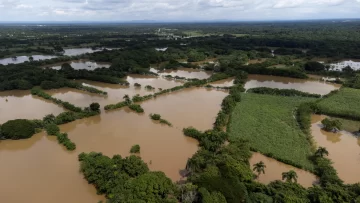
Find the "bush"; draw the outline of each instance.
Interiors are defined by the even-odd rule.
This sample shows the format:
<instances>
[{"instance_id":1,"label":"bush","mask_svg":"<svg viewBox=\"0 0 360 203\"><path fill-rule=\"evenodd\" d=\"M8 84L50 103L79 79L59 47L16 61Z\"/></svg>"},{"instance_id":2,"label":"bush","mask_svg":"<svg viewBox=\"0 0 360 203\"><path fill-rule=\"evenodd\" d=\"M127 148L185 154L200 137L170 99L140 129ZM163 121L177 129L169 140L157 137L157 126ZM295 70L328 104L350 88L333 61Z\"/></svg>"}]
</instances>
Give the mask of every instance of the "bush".
<instances>
[{"instance_id":1,"label":"bush","mask_svg":"<svg viewBox=\"0 0 360 203\"><path fill-rule=\"evenodd\" d=\"M308 97L319 98L322 96L318 94L314 94L298 91L299 90L289 89L285 89L271 88L263 87L259 87L257 88L252 88L247 90L248 93L267 94L271 95L288 96L295 96Z\"/></svg>"},{"instance_id":2,"label":"bush","mask_svg":"<svg viewBox=\"0 0 360 203\"><path fill-rule=\"evenodd\" d=\"M26 139L32 137L33 134L35 134L35 130L36 126L35 127L34 123L29 120L23 119L15 119L17 120L12 120L8 121L1 126L1 130L2 136L3 137L6 139L11 139L15 140L22 139Z\"/></svg>"},{"instance_id":3,"label":"bush","mask_svg":"<svg viewBox=\"0 0 360 203\"><path fill-rule=\"evenodd\" d=\"M139 145L135 145L131 147L130 153L140 153L140 146Z\"/></svg>"},{"instance_id":4,"label":"bush","mask_svg":"<svg viewBox=\"0 0 360 203\"><path fill-rule=\"evenodd\" d=\"M128 106L130 107L129 108L132 110L137 112L138 113L143 113L144 111L144 110L140 105L136 104L132 104Z\"/></svg>"},{"instance_id":5,"label":"bush","mask_svg":"<svg viewBox=\"0 0 360 203\"><path fill-rule=\"evenodd\" d=\"M100 107L99 103L91 103L90 106L91 111L100 111Z\"/></svg>"},{"instance_id":6,"label":"bush","mask_svg":"<svg viewBox=\"0 0 360 203\"><path fill-rule=\"evenodd\" d=\"M54 123L50 123L52 124L47 124L45 127L45 129L48 135L55 135L60 132L60 130L58 126Z\"/></svg>"},{"instance_id":7,"label":"bush","mask_svg":"<svg viewBox=\"0 0 360 203\"><path fill-rule=\"evenodd\" d=\"M161 119L161 115L157 114L150 114L150 118L153 120L160 120Z\"/></svg>"},{"instance_id":8,"label":"bush","mask_svg":"<svg viewBox=\"0 0 360 203\"><path fill-rule=\"evenodd\" d=\"M72 151L76 149L76 147L75 143L74 143L68 138L68 134L66 133L58 133L57 135L57 139L59 143L64 145L65 146L67 150Z\"/></svg>"},{"instance_id":9,"label":"bush","mask_svg":"<svg viewBox=\"0 0 360 203\"><path fill-rule=\"evenodd\" d=\"M160 119L160 121L159 119L160 123L165 124L171 127L172 125L170 122L164 119Z\"/></svg>"}]
</instances>

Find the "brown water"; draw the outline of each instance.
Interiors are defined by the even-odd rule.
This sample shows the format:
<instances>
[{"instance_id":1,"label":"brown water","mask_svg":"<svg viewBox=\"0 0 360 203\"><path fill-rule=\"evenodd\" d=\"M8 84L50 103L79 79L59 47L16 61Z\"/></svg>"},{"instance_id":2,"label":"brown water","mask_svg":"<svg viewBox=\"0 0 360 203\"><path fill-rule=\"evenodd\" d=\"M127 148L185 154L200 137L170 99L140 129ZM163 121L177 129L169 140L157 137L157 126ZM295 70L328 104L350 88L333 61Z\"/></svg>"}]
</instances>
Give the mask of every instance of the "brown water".
<instances>
[{"instance_id":1,"label":"brown water","mask_svg":"<svg viewBox=\"0 0 360 203\"><path fill-rule=\"evenodd\" d=\"M102 96L97 94L81 91L71 88L63 88L55 90L45 91L50 94L56 98L66 101L81 107L86 107L93 102L97 102L103 107L109 104L114 104L123 101L123 97L127 94L131 97L137 94L142 96L155 93L155 92L159 91L158 87L164 89L175 87L184 83L180 81L169 80L152 76L131 75L127 77L127 80L130 84L130 86L124 86L117 84L111 84L99 82L81 80L77 81L80 82L87 86L93 87L104 91L108 92L108 96ZM146 90L145 87L146 85L150 85L156 88L156 90ZM142 85L141 88L134 87L134 83L138 83Z\"/></svg>"},{"instance_id":2,"label":"brown water","mask_svg":"<svg viewBox=\"0 0 360 203\"><path fill-rule=\"evenodd\" d=\"M42 119L46 115L51 113L56 115L66 110L52 103L47 100L31 95L29 90L14 90L8 91L0 92L0 124L10 120L22 118L23 119Z\"/></svg>"},{"instance_id":3,"label":"brown water","mask_svg":"<svg viewBox=\"0 0 360 203\"><path fill-rule=\"evenodd\" d=\"M298 177L298 180L297 180L299 184L305 187L310 187L315 183L317 182L317 177L313 174L307 171L303 170L297 168L283 163L271 158L265 156L259 153L254 152L250 160L250 168L253 169L253 165L261 161L263 161L264 162L266 166L265 170L265 174L261 173L257 180L258 181L265 184L268 184L273 181L278 180L282 180L282 174L283 172L287 172L291 170L293 170L297 173Z\"/></svg>"},{"instance_id":4,"label":"brown water","mask_svg":"<svg viewBox=\"0 0 360 203\"><path fill-rule=\"evenodd\" d=\"M0 160L1 164L0 171L0 202L9 203L31 202L44 203L62 203L67 202L71 203L90 202L97 202L104 199L104 197L96 195L96 188L88 184L87 182L79 172L79 163L77 160L78 151L71 153L66 151L62 146L58 144L56 138L43 135L46 133L39 133L30 139L13 141L8 140L0 142Z\"/></svg>"},{"instance_id":5,"label":"brown water","mask_svg":"<svg viewBox=\"0 0 360 203\"><path fill-rule=\"evenodd\" d=\"M193 88L181 91L163 95L141 104L146 112L142 114L135 113L126 108L105 112L97 116L80 120L60 126L62 132L69 132L69 138L78 146L74 152L67 152L53 137L49 137L39 134L28 140L12 141L0 141L0 148L0 188L2 192L0 196L1 202L13 203L22 202L56 203L71 202L75 203L82 202L98 202L102 197L97 195L93 185L88 185L79 172L79 163L76 156L81 152L97 151L109 156L116 154L128 157L130 148L135 144L139 144L141 148L140 156L148 164L150 169L162 171L175 182L180 179L180 170L184 168L188 159L198 150L197 141L183 135L182 128L192 125L201 130L210 129L214 121L222 100L228 93L200 88ZM149 113L160 113L163 118L171 122L174 127L169 127L152 121L149 117Z\"/></svg>"},{"instance_id":6,"label":"brown water","mask_svg":"<svg viewBox=\"0 0 360 203\"><path fill-rule=\"evenodd\" d=\"M155 69L151 68L150 71L154 72L162 76L170 75L174 77L176 76L188 78L206 79L210 77L212 74L212 72L208 71L198 70L200 69L184 68L179 68L176 70L170 70L158 71Z\"/></svg>"},{"instance_id":7,"label":"brown water","mask_svg":"<svg viewBox=\"0 0 360 203\"><path fill-rule=\"evenodd\" d=\"M328 150L329 154L329 158L334 162L333 165L337 171L339 176L345 183L350 184L356 183L360 182L360 176L357 174L360 170L360 138L354 137L351 132L342 131L335 133L327 132L322 130L321 120L327 117L326 116L314 115L312 117L312 134L318 146L324 147Z\"/></svg>"},{"instance_id":8,"label":"brown water","mask_svg":"<svg viewBox=\"0 0 360 203\"><path fill-rule=\"evenodd\" d=\"M328 94L329 92L340 88L342 86L337 84L327 83L315 80L304 79L300 79L284 77L275 76L261 75L249 75L248 80L248 81L245 85L245 89L247 89L259 87L264 87L284 89L293 89L305 92L324 95L324 94Z\"/></svg>"},{"instance_id":9,"label":"brown water","mask_svg":"<svg viewBox=\"0 0 360 203\"><path fill-rule=\"evenodd\" d=\"M97 68L109 68L111 64L109 63L103 63L90 61L84 60L79 60L75 61L67 62L68 63L76 70L84 69L89 70L93 70ZM53 69L60 70L63 63L59 63L61 64L57 64L50 66ZM48 65L45 67L49 67Z\"/></svg>"}]
</instances>

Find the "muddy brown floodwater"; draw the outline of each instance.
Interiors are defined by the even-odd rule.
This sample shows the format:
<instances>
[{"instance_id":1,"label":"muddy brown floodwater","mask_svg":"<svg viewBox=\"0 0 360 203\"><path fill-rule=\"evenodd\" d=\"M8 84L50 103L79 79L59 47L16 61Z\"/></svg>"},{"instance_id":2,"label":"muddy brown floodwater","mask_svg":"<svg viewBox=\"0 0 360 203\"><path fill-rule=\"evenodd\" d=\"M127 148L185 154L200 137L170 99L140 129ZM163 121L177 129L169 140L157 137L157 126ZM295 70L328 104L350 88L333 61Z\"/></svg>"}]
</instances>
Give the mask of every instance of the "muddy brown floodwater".
<instances>
[{"instance_id":1,"label":"muddy brown floodwater","mask_svg":"<svg viewBox=\"0 0 360 203\"><path fill-rule=\"evenodd\" d=\"M293 170L297 173L298 177L298 180L297 180L299 184L305 187L310 187L315 183L317 182L317 177L313 174L307 171L303 170L297 168L283 163L271 158L265 156L259 153L253 153L253 154L250 160L250 168L253 169L253 165L261 161L263 161L266 166L265 170L265 174L261 174L257 180L258 181L265 184L268 184L273 181L282 179L282 174L283 172L287 172L291 170Z\"/></svg>"},{"instance_id":2,"label":"muddy brown floodwater","mask_svg":"<svg viewBox=\"0 0 360 203\"><path fill-rule=\"evenodd\" d=\"M338 175L346 184L351 184L360 182L360 177L358 174L360 170L360 138L353 136L352 133L345 131L341 131L337 133L327 132L322 130L321 120L323 120L327 116L316 115L312 115L312 134L318 146L324 147L328 150L329 154L328 158L332 160L334 168L338 171Z\"/></svg>"},{"instance_id":3,"label":"muddy brown floodwater","mask_svg":"<svg viewBox=\"0 0 360 203\"><path fill-rule=\"evenodd\" d=\"M244 87L247 89L259 87L264 87L284 89L293 89L305 92L324 95L334 90L339 89L342 85L336 84L323 82L318 80L310 79L300 79L285 77L274 76L264 75L249 75L246 83ZM212 83L213 86L226 87L233 86L234 77L228 79L222 80Z\"/></svg>"},{"instance_id":4,"label":"muddy brown floodwater","mask_svg":"<svg viewBox=\"0 0 360 203\"><path fill-rule=\"evenodd\" d=\"M184 68L179 68L176 70L169 70L159 71L153 68L151 68L150 71L158 74L161 76L163 76L170 75L174 77L176 76L188 78L206 79L210 77L212 74L212 72L208 71L198 70L200 69Z\"/></svg>"},{"instance_id":5,"label":"muddy brown floodwater","mask_svg":"<svg viewBox=\"0 0 360 203\"><path fill-rule=\"evenodd\" d=\"M77 160L78 151L71 153L65 150L62 146L58 144L56 138L47 136L43 133L35 134L32 138L25 140L6 140L0 142L0 160L1 164L0 171L0 202L9 203L31 202L44 203L62 203L67 202L71 203L94 202L101 200L105 200L103 196L96 195L96 188L88 184L87 182L79 172L79 163Z\"/></svg>"},{"instance_id":6,"label":"muddy brown floodwater","mask_svg":"<svg viewBox=\"0 0 360 203\"><path fill-rule=\"evenodd\" d=\"M300 79L284 77L275 76L259 75L249 75L248 81L245 85L245 89L247 89L259 87L264 87L284 89L293 89L301 91L306 92L323 95L328 93L341 87L341 85L329 83L322 82L315 80L304 79Z\"/></svg>"},{"instance_id":7,"label":"muddy brown floodwater","mask_svg":"<svg viewBox=\"0 0 360 203\"><path fill-rule=\"evenodd\" d=\"M0 187L1 191L0 196L1 202L12 203L24 202L53 203L59 203L68 202L72 203L87 202L97 202L105 197L96 195L95 187L86 183L79 171L79 163L76 155L82 152L101 152L105 155L111 156L118 154L128 157L131 146L138 144L142 147L140 155L148 165L150 169L162 171L174 181L180 180L180 170L185 168L187 160L198 150L197 141L183 135L182 129L191 125L201 130L205 130L211 128L217 113L220 109L221 100L228 94L222 91L210 90L203 88L191 88L169 94L165 94L141 104L146 112L142 114L135 113L126 108L101 113L100 115L80 120L60 126L61 131L69 133L69 138L77 145L77 149L73 152L66 151L63 146L59 145L54 137L47 136L42 133L36 135L29 139L13 141L8 140L0 142ZM169 127L152 121L149 117L149 113L160 113L163 118L171 122L174 127ZM123 89L114 88L112 94L122 94ZM102 88L112 88L104 84Z\"/></svg>"},{"instance_id":8,"label":"muddy brown floodwater","mask_svg":"<svg viewBox=\"0 0 360 203\"><path fill-rule=\"evenodd\" d=\"M160 90L158 88L166 89L181 85L184 83L180 81L169 80L153 76L148 76L132 75L127 77L127 80L130 84L130 86L124 86L117 84L111 84L99 82L90 81L82 80L77 80L87 86L93 87L108 93L108 96L102 96L97 94L81 91L71 88L64 88L53 90L45 91L56 98L69 102L73 104L81 107L85 107L92 103L92 102L96 102L100 104L102 108L106 105L113 104L123 101L123 97L127 94L131 97L137 94L142 96L155 93ZM144 86L149 85L156 88L155 90L146 90ZM138 83L142 86L139 88L134 87L134 83Z\"/></svg>"},{"instance_id":9,"label":"muddy brown floodwater","mask_svg":"<svg viewBox=\"0 0 360 203\"><path fill-rule=\"evenodd\" d=\"M30 90L14 90L8 91L0 92L0 124L5 122L9 120L18 119L42 119L46 115L51 113L57 115L65 110L57 105L52 103L47 100L31 95Z\"/></svg>"}]
</instances>

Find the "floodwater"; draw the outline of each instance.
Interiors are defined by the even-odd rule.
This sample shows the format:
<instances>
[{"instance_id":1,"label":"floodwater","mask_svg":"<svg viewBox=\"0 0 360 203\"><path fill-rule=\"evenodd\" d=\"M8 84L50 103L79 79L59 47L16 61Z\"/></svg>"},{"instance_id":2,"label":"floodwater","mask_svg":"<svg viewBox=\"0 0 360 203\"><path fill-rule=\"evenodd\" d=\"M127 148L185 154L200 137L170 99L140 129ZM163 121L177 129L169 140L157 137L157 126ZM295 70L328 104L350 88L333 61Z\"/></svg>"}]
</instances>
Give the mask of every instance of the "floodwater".
<instances>
[{"instance_id":1,"label":"floodwater","mask_svg":"<svg viewBox=\"0 0 360 203\"><path fill-rule=\"evenodd\" d=\"M51 114L57 115L65 110L57 105L52 103L47 100L31 95L30 90L14 90L8 91L0 92L0 124L5 122L9 120L18 119L42 119L46 114Z\"/></svg>"},{"instance_id":2,"label":"floodwater","mask_svg":"<svg viewBox=\"0 0 360 203\"><path fill-rule=\"evenodd\" d=\"M208 71L204 71L199 69L185 68L179 68L176 70L169 70L159 71L153 68L151 68L150 71L158 74L163 77L163 76L170 75L173 77L177 76L182 77L188 78L205 79L209 78L212 74L212 72Z\"/></svg>"},{"instance_id":3,"label":"floodwater","mask_svg":"<svg viewBox=\"0 0 360 203\"><path fill-rule=\"evenodd\" d=\"M0 186L2 192L0 196L1 200L8 203L25 202L53 203L72 202L97 202L104 197L97 196L94 187L86 182L79 173L79 163L76 156L81 152L87 152L96 151L108 156L119 154L124 157L130 155L129 151L132 145L138 144L142 147L140 155L147 164L151 170L161 170L174 181L181 180L180 172L185 166L187 161L198 149L196 140L183 135L182 129L191 125L201 130L210 129L220 108L221 101L227 94L226 92L199 88L190 88L180 91L162 95L156 98L142 103L145 113L141 114L135 113L126 108L106 112L102 111L100 115L80 120L60 126L61 131L69 133L69 138L78 146L74 152L65 151L64 147L58 144L54 137L49 137L42 134L36 135L30 139L17 141L0 141L0 161L2 165L0 172ZM149 118L149 113L159 113L165 119L172 123L174 127L169 127L153 121Z\"/></svg>"},{"instance_id":4,"label":"floodwater","mask_svg":"<svg viewBox=\"0 0 360 203\"><path fill-rule=\"evenodd\" d=\"M248 81L245 85L245 89L247 89L259 87L264 87L284 89L293 89L305 92L324 95L334 90L338 89L342 86L338 84L327 83L315 80L304 79L300 79L284 77L275 76L261 75L249 75L248 80Z\"/></svg>"},{"instance_id":5,"label":"floodwater","mask_svg":"<svg viewBox=\"0 0 360 203\"><path fill-rule=\"evenodd\" d=\"M27 61L29 61L29 56L17 56L16 58L12 58L12 57L0 59L0 64L5 65L12 64L16 64L23 63ZM32 55L34 61L40 60L44 60L49 59L56 58L56 56L38 55Z\"/></svg>"},{"instance_id":6,"label":"floodwater","mask_svg":"<svg viewBox=\"0 0 360 203\"><path fill-rule=\"evenodd\" d=\"M108 68L112 65L109 63L104 63L89 61L83 60L80 60L76 61L72 61L68 63L76 70L84 69L89 70L93 70L97 68ZM60 70L63 63L59 63L61 64L57 64L50 67L53 69Z\"/></svg>"},{"instance_id":7,"label":"floodwater","mask_svg":"<svg viewBox=\"0 0 360 203\"><path fill-rule=\"evenodd\" d=\"M47 136L43 133L35 134L32 138L25 140L6 140L0 142L0 160L1 164L0 171L0 202L9 203L31 202L44 203L62 203L67 202L71 203L90 202L96 203L100 200L104 200L104 197L96 195L96 190L94 186L88 184L79 171L79 163L77 160L77 155L80 151L70 152L66 151L62 146L58 144L56 138Z\"/></svg>"},{"instance_id":8,"label":"floodwater","mask_svg":"<svg viewBox=\"0 0 360 203\"><path fill-rule=\"evenodd\" d=\"M31 139L14 141L10 140L0 141L0 160L1 164L0 171L0 201L9 203L26 202L52 203L74 202L97 202L105 197L96 195L95 187L87 183L79 172L78 154L82 152L101 152L109 157L118 154L124 157L128 156L131 146L138 144L142 147L139 155L148 165L150 169L162 171L175 182L181 179L180 171L185 168L187 160L198 150L198 142L194 139L184 136L182 132L183 128L192 126L200 130L211 129L217 114L221 107L221 102L228 92L202 88L189 88L164 95L141 103L146 113L139 114L132 111L126 107L122 109L107 111L102 110L100 115L75 121L60 126L61 132L67 132L70 138L77 146L76 151L70 152L56 142L56 138L47 136L43 133L36 134ZM97 82L81 81L87 85L96 87L109 93L108 97L87 93L79 90L69 89L52 90L48 91L56 97L80 106L88 106L91 102L98 101L102 104L110 104L122 101L123 95L127 94L131 95L138 94L144 95L158 91L158 88L169 88L183 84L182 82L149 76L142 76L130 75L126 80L132 84L128 87ZM19 107L25 106L36 114L40 109L44 115L52 112L44 112L44 105L41 100L35 99L29 94L30 99L40 101L40 106L30 106L24 104L33 103L29 101L17 101L11 111L5 113L10 115L17 111L24 112ZM173 128L149 119L149 113L157 113L173 124ZM143 89L147 84L157 88L154 92ZM134 88L134 83L142 84L142 88ZM23 97L15 98L7 96L9 101L16 100ZM0 102L4 102L5 96Z\"/></svg>"},{"instance_id":9,"label":"floodwater","mask_svg":"<svg viewBox=\"0 0 360 203\"><path fill-rule=\"evenodd\" d=\"M83 54L88 53L92 53L100 51L102 51L102 49L96 49L94 50L90 48L72 48L68 49L64 49L64 55L69 56L74 56Z\"/></svg>"},{"instance_id":10,"label":"floodwater","mask_svg":"<svg viewBox=\"0 0 360 203\"><path fill-rule=\"evenodd\" d=\"M360 182L360 176L357 174L360 170L360 138L356 137L351 133L346 131L341 131L337 133L327 132L322 130L321 120L323 120L327 116L316 115L312 115L312 134L318 146L324 147L328 150L329 154L329 158L333 161L333 166L337 171L339 176L345 183L350 184L356 183Z\"/></svg>"},{"instance_id":11,"label":"floodwater","mask_svg":"<svg viewBox=\"0 0 360 203\"><path fill-rule=\"evenodd\" d=\"M220 80L215 82L209 83L213 86L218 87L230 87L234 85L233 82L234 84L234 77L230 77L232 78L226 78L228 79Z\"/></svg>"},{"instance_id":12,"label":"floodwater","mask_svg":"<svg viewBox=\"0 0 360 203\"><path fill-rule=\"evenodd\" d=\"M152 76L130 75L126 79L130 84L130 86L124 86L117 84L111 84L99 82L90 81L82 80L77 81L83 83L83 85L93 87L103 91L105 91L109 94L106 96L101 95L82 91L71 88L63 88L55 90L51 90L45 91L56 98L69 102L77 106L86 107L93 102L96 102L100 104L102 109L106 105L110 104L114 104L124 100L123 98L126 94L131 97L137 94L142 96L155 93L160 90L158 88L166 89L181 85L184 83L180 81L169 80ZM156 88L155 90L149 90L145 89L146 84ZM141 84L141 88L134 87L135 82Z\"/></svg>"},{"instance_id":13,"label":"floodwater","mask_svg":"<svg viewBox=\"0 0 360 203\"><path fill-rule=\"evenodd\" d=\"M307 171L303 170L297 168L283 163L271 158L265 156L259 153L254 152L250 160L250 168L253 169L253 165L261 161L263 161L266 167L265 170L265 174L261 173L257 180L258 181L265 184L268 184L273 181L278 180L282 180L282 174L283 172L287 172L291 170L293 170L297 173L298 177L298 178L297 182L301 185L305 187L310 187L315 183L317 182L317 177L313 174ZM257 175L255 171L254 173Z\"/></svg>"}]
</instances>

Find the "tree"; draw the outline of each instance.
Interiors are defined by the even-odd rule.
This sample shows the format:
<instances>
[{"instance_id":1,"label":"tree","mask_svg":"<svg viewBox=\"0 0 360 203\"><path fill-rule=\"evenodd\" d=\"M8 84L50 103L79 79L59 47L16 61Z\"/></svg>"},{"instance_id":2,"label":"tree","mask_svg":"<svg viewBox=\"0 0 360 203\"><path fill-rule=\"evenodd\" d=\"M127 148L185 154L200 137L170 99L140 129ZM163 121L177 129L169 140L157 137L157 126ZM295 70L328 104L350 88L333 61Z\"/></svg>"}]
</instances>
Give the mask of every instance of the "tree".
<instances>
[{"instance_id":1,"label":"tree","mask_svg":"<svg viewBox=\"0 0 360 203\"><path fill-rule=\"evenodd\" d=\"M31 55L29 58L30 63L31 62L35 61L34 60L34 59Z\"/></svg>"},{"instance_id":2,"label":"tree","mask_svg":"<svg viewBox=\"0 0 360 203\"><path fill-rule=\"evenodd\" d=\"M304 67L306 71L309 71L316 72L325 70L325 66L322 64L318 62L312 61L308 62L307 62Z\"/></svg>"},{"instance_id":3,"label":"tree","mask_svg":"<svg viewBox=\"0 0 360 203\"><path fill-rule=\"evenodd\" d=\"M253 165L254 167L253 166L253 171L256 171L258 175L256 176L259 177L261 173L265 174L265 170L266 166L263 161L261 161Z\"/></svg>"},{"instance_id":4,"label":"tree","mask_svg":"<svg viewBox=\"0 0 360 203\"><path fill-rule=\"evenodd\" d=\"M56 118L53 114L49 114L47 115L43 118L44 125L45 124L46 125L52 123L54 123Z\"/></svg>"},{"instance_id":5,"label":"tree","mask_svg":"<svg viewBox=\"0 0 360 203\"><path fill-rule=\"evenodd\" d=\"M6 139L14 139L12 140L25 139L30 138L34 133L35 135L35 129L36 127L34 123L28 120L22 119L15 119L17 120L12 120L8 121L1 126L1 130L2 136Z\"/></svg>"},{"instance_id":6,"label":"tree","mask_svg":"<svg viewBox=\"0 0 360 203\"><path fill-rule=\"evenodd\" d=\"M326 118L321 121L322 125L323 123L323 128L325 131L329 131L336 132L340 130L342 126L342 124L339 120L335 120L327 118Z\"/></svg>"},{"instance_id":7,"label":"tree","mask_svg":"<svg viewBox=\"0 0 360 203\"><path fill-rule=\"evenodd\" d=\"M94 103L90 104L90 107L91 111L99 111L100 110L100 106L99 103Z\"/></svg>"},{"instance_id":8,"label":"tree","mask_svg":"<svg viewBox=\"0 0 360 203\"><path fill-rule=\"evenodd\" d=\"M286 182L293 182L291 181L297 182L297 179L298 177L295 171L291 170L288 172L283 172L282 175L282 180L286 180Z\"/></svg>"},{"instance_id":9,"label":"tree","mask_svg":"<svg viewBox=\"0 0 360 203\"><path fill-rule=\"evenodd\" d=\"M132 146L130 152L131 153L140 153L140 145L137 144L137 145Z\"/></svg>"},{"instance_id":10,"label":"tree","mask_svg":"<svg viewBox=\"0 0 360 203\"><path fill-rule=\"evenodd\" d=\"M324 157L324 155L328 156L329 154L329 153L325 147L319 147L315 153L315 156L320 157Z\"/></svg>"},{"instance_id":11,"label":"tree","mask_svg":"<svg viewBox=\"0 0 360 203\"><path fill-rule=\"evenodd\" d=\"M125 94L123 98L128 105L132 103L131 102L129 95Z\"/></svg>"}]
</instances>

